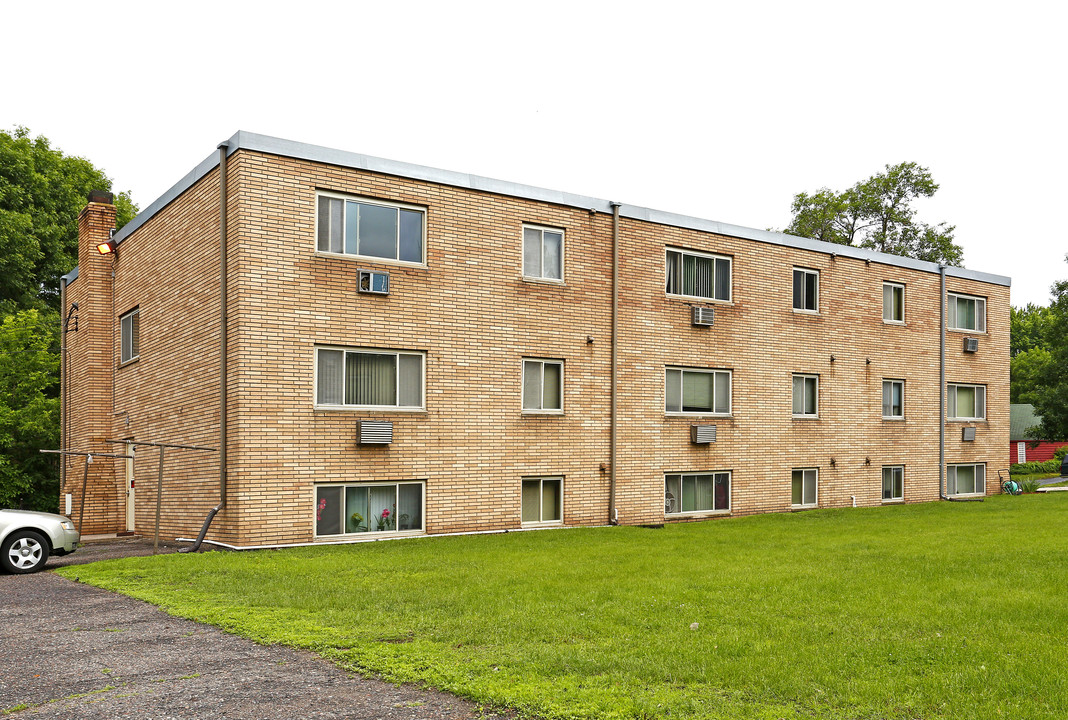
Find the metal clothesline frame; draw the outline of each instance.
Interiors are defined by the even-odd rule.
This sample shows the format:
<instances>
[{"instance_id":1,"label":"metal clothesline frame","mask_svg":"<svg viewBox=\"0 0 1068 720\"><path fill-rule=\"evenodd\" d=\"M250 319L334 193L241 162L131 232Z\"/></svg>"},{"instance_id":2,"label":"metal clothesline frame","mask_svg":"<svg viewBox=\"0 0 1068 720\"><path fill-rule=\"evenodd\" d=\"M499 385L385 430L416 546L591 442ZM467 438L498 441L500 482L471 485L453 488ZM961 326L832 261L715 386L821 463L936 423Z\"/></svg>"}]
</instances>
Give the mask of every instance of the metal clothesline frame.
<instances>
[{"instance_id":1,"label":"metal clothesline frame","mask_svg":"<svg viewBox=\"0 0 1068 720\"><path fill-rule=\"evenodd\" d=\"M55 450L41 449L39 452L46 454L57 454L65 456L83 456L86 458L84 466L82 489L80 494L79 513L79 517L77 526L77 530L81 535L84 516L84 510L87 484L88 470L89 466L92 462L94 456L99 457L120 458L133 459L132 455L108 453L94 453L81 451L63 450Z\"/></svg>"},{"instance_id":2,"label":"metal clothesline frame","mask_svg":"<svg viewBox=\"0 0 1068 720\"><path fill-rule=\"evenodd\" d=\"M164 443L153 441L145 441L108 439L104 442L111 444L120 444L133 446L135 452L137 446L159 447L159 460L157 486L153 554L158 552L160 522L161 518L161 507L163 484L164 452L166 448L216 452L217 448L170 443ZM123 456L135 460L135 454Z\"/></svg>"}]
</instances>

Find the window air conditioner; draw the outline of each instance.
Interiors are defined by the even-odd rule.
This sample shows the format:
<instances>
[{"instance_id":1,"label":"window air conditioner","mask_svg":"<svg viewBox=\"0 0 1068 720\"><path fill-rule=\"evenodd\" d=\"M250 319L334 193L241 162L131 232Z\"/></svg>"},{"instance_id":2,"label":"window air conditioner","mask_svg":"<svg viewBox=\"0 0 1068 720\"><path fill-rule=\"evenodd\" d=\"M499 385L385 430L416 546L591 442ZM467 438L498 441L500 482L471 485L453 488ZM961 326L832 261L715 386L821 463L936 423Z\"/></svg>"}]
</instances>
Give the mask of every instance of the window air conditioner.
<instances>
[{"instance_id":1,"label":"window air conditioner","mask_svg":"<svg viewBox=\"0 0 1068 720\"><path fill-rule=\"evenodd\" d=\"M358 426L358 436L359 444L366 445L379 445L392 443L393 437L393 423L390 421L359 421Z\"/></svg>"},{"instance_id":2,"label":"window air conditioner","mask_svg":"<svg viewBox=\"0 0 1068 720\"><path fill-rule=\"evenodd\" d=\"M359 280L358 291L362 293L378 294L389 295L389 274L385 272L366 270L359 270Z\"/></svg>"},{"instance_id":3,"label":"window air conditioner","mask_svg":"<svg viewBox=\"0 0 1068 720\"><path fill-rule=\"evenodd\" d=\"M696 307L692 307L692 324L695 326L712 326L714 322L714 308Z\"/></svg>"},{"instance_id":4,"label":"window air conditioner","mask_svg":"<svg viewBox=\"0 0 1068 720\"><path fill-rule=\"evenodd\" d=\"M691 425L691 440L693 444L707 444L716 442L717 429L717 425Z\"/></svg>"},{"instance_id":5,"label":"window air conditioner","mask_svg":"<svg viewBox=\"0 0 1068 720\"><path fill-rule=\"evenodd\" d=\"M965 337L963 341L963 348L964 352L969 353L976 353L978 349L978 338Z\"/></svg>"}]
</instances>

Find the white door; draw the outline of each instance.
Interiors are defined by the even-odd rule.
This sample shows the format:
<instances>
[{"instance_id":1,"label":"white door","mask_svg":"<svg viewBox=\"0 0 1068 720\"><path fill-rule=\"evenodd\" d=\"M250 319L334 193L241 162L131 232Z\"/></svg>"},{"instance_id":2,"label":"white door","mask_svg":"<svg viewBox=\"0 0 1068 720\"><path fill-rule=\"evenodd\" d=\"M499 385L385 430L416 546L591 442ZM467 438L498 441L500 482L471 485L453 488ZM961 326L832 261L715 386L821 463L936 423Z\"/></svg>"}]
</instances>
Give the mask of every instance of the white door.
<instances>
[{"instance_id":1,"label":"white door","mask_svg":"<svg viewBox=\"0 0 1068 720\"><path fill-rule=\"evenodd\" d=\"M135 512L134 514L135 500L134 461L134 446L131 442L125 445L126 453L129 457L125 461L126 504L126 531L133 532L135 528Z\"/></svg>"}]
</instances>

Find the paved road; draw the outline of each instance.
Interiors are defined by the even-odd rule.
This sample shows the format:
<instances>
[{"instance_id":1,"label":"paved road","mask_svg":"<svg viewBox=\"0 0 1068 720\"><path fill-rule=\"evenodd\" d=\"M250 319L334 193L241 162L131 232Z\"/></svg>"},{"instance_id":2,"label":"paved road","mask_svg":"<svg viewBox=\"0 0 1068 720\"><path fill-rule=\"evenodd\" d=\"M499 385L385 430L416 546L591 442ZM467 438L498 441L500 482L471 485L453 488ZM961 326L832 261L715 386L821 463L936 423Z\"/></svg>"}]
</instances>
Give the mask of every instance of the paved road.
<instances>
[{"instance_id":1,"label":"paved road","mask_svg":"<svg viewBox=\"0 0 1068 720\"><path fill-rule=\"evenodd\" d=\"M47 573L20 576L0 575L0 715L21 705L30 706L11 717L118 720L129 718L160 720L183 719L255 720L279 718L440 720L501 717L482 714L475 705L446 694L365 679L342 670L307 653L276 646L261 646L208 626L168 616L150 605ZM51 560L49 566L114 555L115 549L90 546L66 558ZM141 554L143 547L130 548L124 554Z\"/></svg>"}]
</instances>

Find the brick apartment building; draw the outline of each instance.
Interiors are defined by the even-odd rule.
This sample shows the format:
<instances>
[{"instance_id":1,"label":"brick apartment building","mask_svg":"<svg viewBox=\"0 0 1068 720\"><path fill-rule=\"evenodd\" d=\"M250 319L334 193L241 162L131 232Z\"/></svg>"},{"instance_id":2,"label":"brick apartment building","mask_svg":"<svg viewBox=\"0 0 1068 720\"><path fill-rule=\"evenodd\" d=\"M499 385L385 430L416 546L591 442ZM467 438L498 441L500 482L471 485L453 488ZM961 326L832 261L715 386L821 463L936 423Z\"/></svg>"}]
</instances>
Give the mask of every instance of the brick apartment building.
<instances>
[{"instance_id":1,"label":"brick apartment building","mask_svg":"<svg viewBox=\"0 0 1068 720\"><path fill-rule=\"evenodd\" d=\"M224 501L207 537L238 546L343 541L414 534L607 524L652 524L758 513L979 497L997 490L996 471L1008 463L1009 280L1004 277L462 174L239 132L112 238L114 211L107 197L95 196L82 213L79 267L66 277L65 304L77 303L78 331L66 333L64 447L97 453L122 451L115 439L221 447L221 285L226 277L225 453L167 449L159 517L163 537L195 536L211 509ZM86 507L83 532L154 531L159 451L138 445L135 460L99 459L91 465L83 500L81 458L68 457L63 492ZM225 274L219 259L223 236L227 246Z\"/></svg>"}]
</instances>

